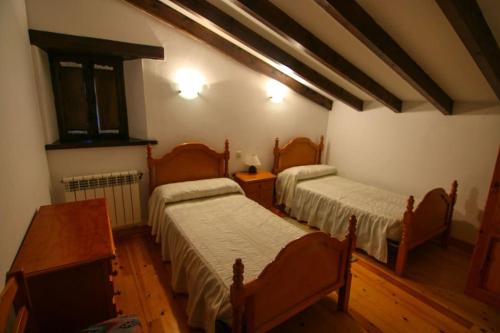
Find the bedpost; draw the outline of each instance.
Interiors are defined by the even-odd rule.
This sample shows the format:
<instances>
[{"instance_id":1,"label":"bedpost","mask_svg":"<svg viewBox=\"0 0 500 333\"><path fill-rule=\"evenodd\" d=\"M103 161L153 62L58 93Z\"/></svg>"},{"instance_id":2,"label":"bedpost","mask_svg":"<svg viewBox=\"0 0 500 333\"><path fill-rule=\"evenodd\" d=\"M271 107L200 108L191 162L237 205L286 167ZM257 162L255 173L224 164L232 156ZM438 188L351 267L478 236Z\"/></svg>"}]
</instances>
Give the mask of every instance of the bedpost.
<instances>
[{"instance_id":1,"label":"bedpost","mask_svg":"<svg viewBox=\"0 0 500 333\"><path fill-rule=\"evenodd\" d=\"M279 161L279 155L280 151L279 150L279 139L277 136L275 139L275 144L273 152L274 156L274 163L272 171L275 175L276 174L278 173Z\"/></svg>"},{"instance_id":2,"label":"bedpost","mask_svg":"<svg viewBox=\"0 0 500 333\"><path fill-rule=\"evenodd\" d=\"M227 138L225 141L224 158L224 177L229 177L228 163L229 161L230 156L229 147L229 142Z\"/></svg>"},{"instance_id":3,"label":"bedpost","mask_svg":"<svg viewBox=\"0 0 500 333\"><path fill-rule=\"evenodd\" d=\"M317 164L321 164L321 157L324 146L324 137L323 134L320 138L320 142L318 148Z\"/></svg>"},{"instance_id":4,"label":"bedpost","mask_svg":"<svg viewBox=\"0 0 500 333\"><path fill-rule=\"evenodd\" d=\"M149 193L151 194L154 189L154 178L153 163L152 150L152 146L153 145L149 144L147 146L147 160L149 175Z\"/></svg>"},{"instance_id":5,"label":"bedpost","mask_svg":"<svg viewBox=\"0 0 500 333\"><path fill-rule=\"evenodd\" d=\"M348 306L352 276L351 269L351 264L352 254L355 248L356 244L356 225L357 221L355 215L351 215L349 222L349 225L347 237L348 245L346 260L345 282L344 286L339 289L338 294L338 311L348 312Z\"/></svg>"},{"instance_id":6,"label":"bedpost","mask_svg":"<svg viewBox=\"0 0 500 333\"><path fill-rule=\"evenodd\" d=\"M232 333L243 333L243 324L244 302L244 289L243 280L244 266L241 259L238 257L233 265L233 282L230 288L230 300L232 307L233 312Z\"/></svg>"},{"instance_id":7,"label":"bedpost","mask_svg":"<svg viewBox=\"0 0 500 333\"><path fill-rule=\"evenodd\" d=\"M399 247L396 264L396 274L402 277L406 264L409 244L408 243L410 239L411 231L411 225L413 213L414 205L414 197L410 196L407 203L407 208L404 214L403 221L402 220L403 226L401 241Z\"/></svg>"},{"instance_id":8,"label":"bedpost","mask_svg":"<svg viewBox=\"0 0 500 333\"><path fill-rule=\"evenodd\" d=\"M454 180L451 187L450 193L448 194L449 200L449 206L447 214L446 227L446 228L441 237L441 244L443 248L447 248L450 235L450 232L453 214L454 206L456 202L458 184L457 180Z\"/></svg>"}]
</instances>

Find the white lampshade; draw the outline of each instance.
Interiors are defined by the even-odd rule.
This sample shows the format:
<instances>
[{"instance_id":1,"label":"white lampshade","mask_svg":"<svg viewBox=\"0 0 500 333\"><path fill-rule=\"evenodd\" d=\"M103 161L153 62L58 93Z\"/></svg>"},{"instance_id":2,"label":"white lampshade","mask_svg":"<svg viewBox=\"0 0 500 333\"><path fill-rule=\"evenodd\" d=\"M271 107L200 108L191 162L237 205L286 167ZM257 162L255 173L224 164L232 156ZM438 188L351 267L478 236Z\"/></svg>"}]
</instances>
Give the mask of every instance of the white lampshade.
<instances>
[{"instance_id":1,"label":"white lampshade","mask_svg":"<svg viewBox=\"0 0 500 333\"><path fill-rule=\"evenodd\" d=\"M261 164L260 160L256 154L250 154L252 155L248 155L245 161L246 165L251 166L256 166L256 167L261 165Z\"/></svg>"}]
</instances>

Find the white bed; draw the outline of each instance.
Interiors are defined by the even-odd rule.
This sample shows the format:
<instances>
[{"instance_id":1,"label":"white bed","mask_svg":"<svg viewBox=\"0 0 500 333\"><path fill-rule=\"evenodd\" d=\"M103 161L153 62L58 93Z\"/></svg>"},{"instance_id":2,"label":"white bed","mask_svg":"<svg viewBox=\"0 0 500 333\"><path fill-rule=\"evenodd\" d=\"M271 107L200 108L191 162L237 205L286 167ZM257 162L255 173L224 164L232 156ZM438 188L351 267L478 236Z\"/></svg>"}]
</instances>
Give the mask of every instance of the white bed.
<instances>
[{"instance_id":1,"label":"white bed","mask_svg":"<svg viewBox=\"0 0 500 333\"><path fill-rule=\"evenodd\" d=\"M189 326L202 327L208 332L212 332L215 320L219 319L231 325L231 309L229 299L229 289L232 282L232 266L236 258L241 258L245 265L245 283L258 277L267 264L271 263L282 248L292 241L304 235L305 231L287 222L236 191L226 194L165 204L160 190L170 185L162 185L153 192L150 201L152 207L149 221L156 238L162 245L162 255L164 260L171 261L172 275L172 286L175 292L187 292L189 296L187 308ZM236 188L240 186L228 179L215 179L209 181L220 182L233 182Z\"/></svg>"},{"instance_id":2,"label":"white bed","mask_svg":"<svg viewBox=\"0 0 500 333\"><path fill-rule=\"evenodd\" d=\"M285 205L287 214L300 221L305 221L310 225L328 233L334 237L339 237L347 229L348 216L355 215L358 221L357 232L357 247L365 251L379 261L387 262L387 238L399 242L401 238L402 228L401 218L405 211L407 196L405 196L353 181L336 175L335 167L320 165L293 167L285 170L278 175L276 186L278 204ZM304 171L308 173L305 179L300 179Z\"/></svg>"},{"instance_id":3,"label":"white bed","mask_svg":"<svg viewBox=\"0 0 500 333\"><path fill-rule=\"evenodd\" d=\"M408 251L433 238L440 236L443 247L447 245L454 206L456 199L458 183L454 181L449 195L443 188L434 188L417 201L413 196L405 196L337 176L334 167L320 164L323 147L323 136L317 145L308 138L300 137L292 140L280 149L278 139L275 140L273 173L277 175L277 202L292 216L330 234L334 237L345 227L345 217L353 214L358 218L357 235L357 246L383 263L388 261L388 240L399 248L395 268L397 274L402 275L406 266Z\"/></svg>"},{"instance_id":4,"label":"white bed","mask_svg":"<svg viewBox=\"0 0 500 333\"><path fill-rule=\"evenodd\" d=\"M237 333L244 328L248 332L267 331L336 289L339 295L339 309L346 311L351 279L349 259L355 244L355 219L351 218L347 240L339 241L320 232L309 233L293 225L246 197L237 183L225 177L229 155L226 142L226 153L218 154L202 144L183 144L159 159L153 159L149 147L148 159L152 192L150 197L148 223L157 242L161 243L163 259L171 262L173 291L188 293L187 315L189 325L214 332L216 319L225 322Z\"/></svg>"}]
</instances>

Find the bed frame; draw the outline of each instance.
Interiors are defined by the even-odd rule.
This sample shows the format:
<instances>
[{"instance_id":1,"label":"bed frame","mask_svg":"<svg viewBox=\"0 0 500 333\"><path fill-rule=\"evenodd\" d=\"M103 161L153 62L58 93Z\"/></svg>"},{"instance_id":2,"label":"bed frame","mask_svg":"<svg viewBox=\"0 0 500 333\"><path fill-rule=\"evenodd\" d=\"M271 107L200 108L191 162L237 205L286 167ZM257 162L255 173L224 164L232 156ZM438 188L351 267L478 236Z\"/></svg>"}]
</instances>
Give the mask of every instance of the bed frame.
<instances>
[{"instance_id":1,"label":"bed frame","mask_svg":"<svg viewBox=\"0 0 500 333\"><path fill-rule=\"evenodd\" d=\"M450 193L448 195L443 188L437 188L430 191L426 194L416 209L414 209L414 196L409 196L406 210L402 219L403 227L401 240L398 245L398 250L395 270L398 275L403 275L407 260L408 252L419 245L437 236L441 235L441 242L443 247L447 246L449 238L449 234L453 211L456 200L458 183L455 179L452 184ZM273 173L277 174L287 168L300 165L319 164L321 160L321 155L323 148L323 136L321 136L320 143L316 144L308 138L302 137L293 139L281 149L279 146L279 138L275 139Z\"/></svg>"},{"instance_id":2,"label":"bed frame","mask_svg":"<svg viewBox=\"0 0 500 333\"><path fill-rule=\"evenodd\" d=\"M347 312L351 281L350 260L356 241L355 230L357 221L353 215L349 222L349 229L345 240L340 241L321 232L311 233L293 241L282 249L273 262L268 265L255 280L244 283L244 266L241 259L236 259L233 268L233 281L230 291L230 300L233 311L232 333L264 332L281 323L337 289L338 293L338 310ZM198 143L188 143L177 146L172 151L157 159L152 157L152 147L148 145L148 163L150 174L150 191L162 184L184 181L228 176L229 144L226 139L224 153L218 153L205 145Z\"/></svg>"},{"instance_id":3,"label":"bed frame","mask_svg":"<svg viewBox=\"0 0 500 333\"><path fill-rule=\"evenodd\" d=\"M170 152L159 158L153 158L151 145L147 145L147 158L149 173L149 189L151 193L157 186L170 183L176 182L214 178L228 177L228 162L230 157L228 140L225 139L224 152L219 153L205 145L200 143L185 143L177 146Z\"/></svg>"}]
</instances>

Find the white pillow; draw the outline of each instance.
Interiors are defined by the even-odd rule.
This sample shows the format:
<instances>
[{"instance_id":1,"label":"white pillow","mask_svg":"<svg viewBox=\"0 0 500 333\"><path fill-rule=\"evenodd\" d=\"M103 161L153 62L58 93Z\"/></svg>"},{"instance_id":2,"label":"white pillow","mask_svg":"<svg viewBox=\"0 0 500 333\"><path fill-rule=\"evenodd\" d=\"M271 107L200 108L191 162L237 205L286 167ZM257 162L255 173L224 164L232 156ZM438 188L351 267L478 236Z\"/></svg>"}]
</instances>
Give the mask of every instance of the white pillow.
<instances>
[{"instance_id":1,"label":"white pillow","mask_svg":"<svg viewBox=\"0 0 500 333\"><path fill-rule=\"evenodd\" d=\"M238 193L245 194L238 184L229 178L214 178L212 179L207 179L174 183L159 186L153 191L153 196L157 197L161 197L164 204L173 203L188 200L211 197L225 194Z\"/></svg>"},{"instance_id":2,"label":"white pillow","mask_svg":"<svg viewBox=\"0 0 500 333\"><path fill-rule=\"evenodd\" d=\"M318 164L319 165L310 165L298 166L286 169L282 172L288 174L295 176L297 180L302 180L320 177L328 175L334 175L337 173L337 169L334 166Z\"/></svg>"},{"instance_id":3,"label":"white pillow","mask_svg":"<svg viewBox=\"0 0 500 333\"><path fill-rule=\"evenodd\" d=\"M335 167L328 165L306 165L304 166L298 166L289 168L278 174L276 185L276 197L278 204L283 204L287 207L291 207L292 204L296 186L299 181L314 178L330 175L334 175L338 172Z\"/></svg>"}]
</instances>

